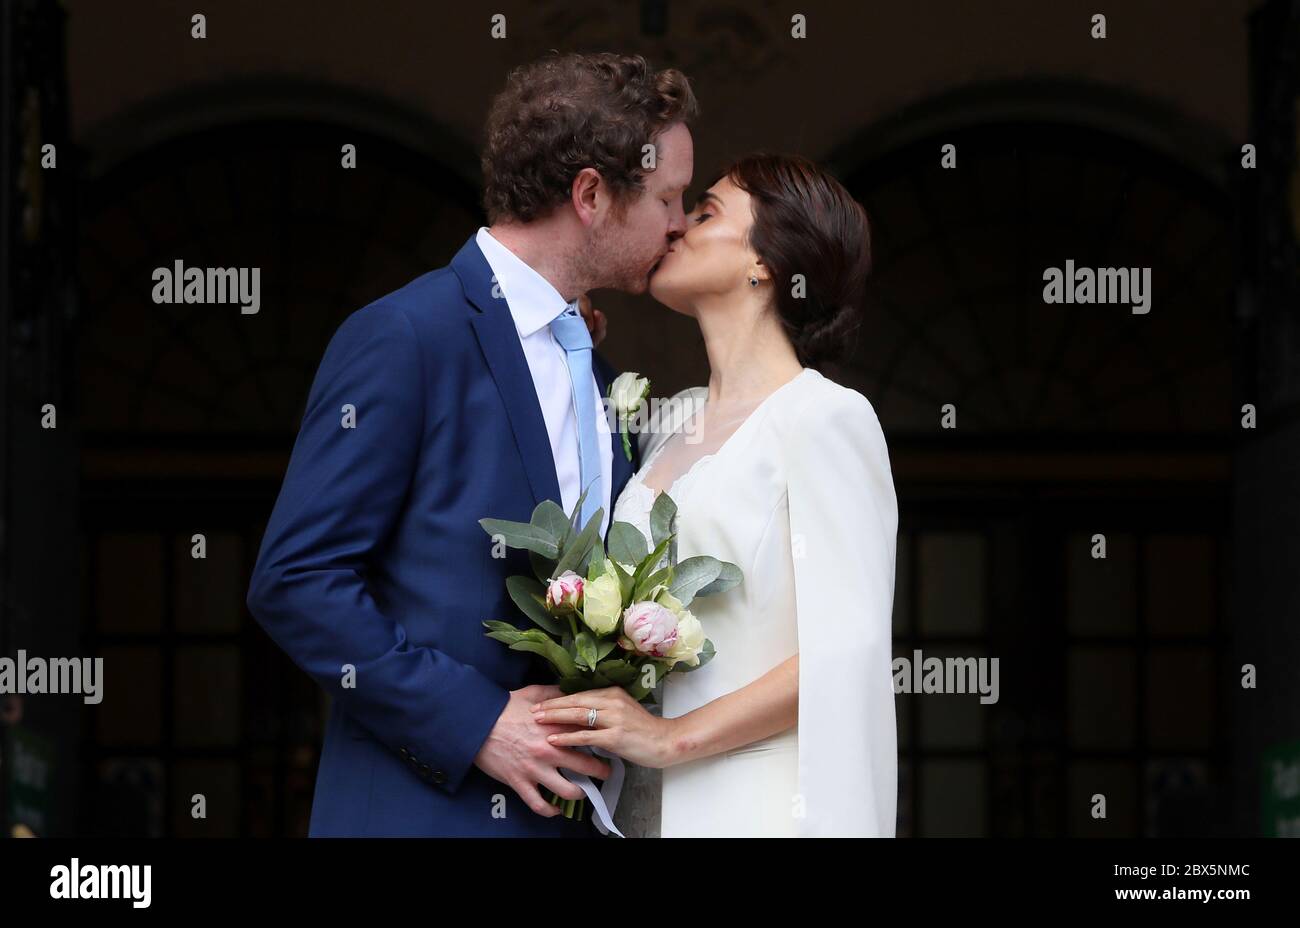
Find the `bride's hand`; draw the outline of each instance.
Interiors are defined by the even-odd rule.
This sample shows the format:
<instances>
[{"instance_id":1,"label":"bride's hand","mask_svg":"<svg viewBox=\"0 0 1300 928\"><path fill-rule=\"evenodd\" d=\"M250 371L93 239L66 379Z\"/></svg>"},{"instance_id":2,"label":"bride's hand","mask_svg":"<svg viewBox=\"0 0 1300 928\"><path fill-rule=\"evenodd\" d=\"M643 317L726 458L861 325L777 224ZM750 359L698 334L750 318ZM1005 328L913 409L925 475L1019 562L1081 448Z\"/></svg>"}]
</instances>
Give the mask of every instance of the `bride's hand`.
<instances>
[{"instance_id":1,"label":"bride's hand","mask_svg":"<svg viewBox=\"0 0 1300 928\"><path fill-rule=\"evenodd\" d=\"M592 306L589 295L583 294L579 299L579 310L586 323L593 342L593 348L598 346L605 338L607 331L607 322L605 314Z\"/></svg>"},{"instance_id":2,"label":"bride's hand","mask_svg":"<svg viewBox=\"0 0 1300 928\"><path fill-rule=\"evenodd\" d=\"M662 768L671 764L671 747L675 720L655 716L620 687L608 687L545 700L533 706L535 720L540 723L578 725L580 729L548 736L548 741L558 747L585 745L598 747L643 767ZM595 728L588 728L588 711L593 708L597 710Z\"/></svg>"}]
</instances>

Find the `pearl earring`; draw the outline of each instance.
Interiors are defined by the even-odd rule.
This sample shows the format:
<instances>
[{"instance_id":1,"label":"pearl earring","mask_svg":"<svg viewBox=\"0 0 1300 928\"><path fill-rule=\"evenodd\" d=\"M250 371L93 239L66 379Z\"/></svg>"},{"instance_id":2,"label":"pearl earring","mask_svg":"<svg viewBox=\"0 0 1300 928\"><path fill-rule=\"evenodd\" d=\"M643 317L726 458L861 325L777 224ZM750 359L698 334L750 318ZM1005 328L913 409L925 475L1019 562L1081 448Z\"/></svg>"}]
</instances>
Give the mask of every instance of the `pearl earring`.
<instances>
[{"instance_id":1,"label":"pearl earring","mask_svg":"<svg viewBox=\"0 0 1300 928\"><path fill-rule=\"evenodd\" d=\"M756 276L751 276L749 279L749 283L751 287L757 287L759 281Z\"/></svg>"}]
</instances>

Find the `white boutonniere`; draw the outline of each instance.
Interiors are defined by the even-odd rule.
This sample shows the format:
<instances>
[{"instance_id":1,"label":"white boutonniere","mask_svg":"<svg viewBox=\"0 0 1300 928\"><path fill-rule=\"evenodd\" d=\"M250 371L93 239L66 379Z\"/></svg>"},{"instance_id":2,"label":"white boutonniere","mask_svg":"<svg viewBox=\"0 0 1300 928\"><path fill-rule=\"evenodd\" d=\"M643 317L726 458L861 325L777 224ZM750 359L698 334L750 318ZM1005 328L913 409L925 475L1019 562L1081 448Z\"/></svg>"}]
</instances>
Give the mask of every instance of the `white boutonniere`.
<instances>
[{"instance_id":1,"label":"white boutonniere","mask_svg":"<svg viewBox=\"0 0 1300 928\"><path fill-rule=\"evenodd\" d=\"M636 372L623 372L610 385L607 394L612 403L617 414L624 452L628 460L632 459L628 428L628 420L637 413L650 390L650 379L639 376Z\"/></svg>"}]
</instances>

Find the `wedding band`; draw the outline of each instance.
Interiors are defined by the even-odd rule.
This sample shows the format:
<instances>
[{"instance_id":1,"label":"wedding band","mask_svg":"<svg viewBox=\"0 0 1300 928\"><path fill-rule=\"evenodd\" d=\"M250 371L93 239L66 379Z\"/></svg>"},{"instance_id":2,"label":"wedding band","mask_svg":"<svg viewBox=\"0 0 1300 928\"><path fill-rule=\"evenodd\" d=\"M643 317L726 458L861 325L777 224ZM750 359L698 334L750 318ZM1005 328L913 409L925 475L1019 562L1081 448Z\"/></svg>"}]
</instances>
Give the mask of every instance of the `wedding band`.
<instances>
[{"instance_id":1,"label":"wedding band","mask_svg":"<svg viewBox=\"0 0 1300 928\"><path fill-rule=\"evenodd\" d=\"M587 726L594 728L596 725L597 715L597 711L594 707L588 710L587 719Z\"/></svg>"}]
</instances>

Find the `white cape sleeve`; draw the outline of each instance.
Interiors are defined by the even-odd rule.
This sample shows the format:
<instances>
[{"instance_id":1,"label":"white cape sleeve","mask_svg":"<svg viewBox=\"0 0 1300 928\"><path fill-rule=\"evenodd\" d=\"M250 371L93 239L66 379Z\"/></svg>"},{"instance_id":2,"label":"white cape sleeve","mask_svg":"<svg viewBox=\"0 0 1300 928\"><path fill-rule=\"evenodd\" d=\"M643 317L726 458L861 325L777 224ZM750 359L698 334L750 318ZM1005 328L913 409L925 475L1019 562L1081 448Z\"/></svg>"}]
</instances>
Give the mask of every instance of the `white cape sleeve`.
<instances>
[{"instance_id":1,"label":"white cape sleeve","mask_svg":"<svg viewBox=\"0 0 1300 928\"><path fill-rule=\"evenodd\" d=\"M892 614L898 509L883 430L870 402L858 392L839 387L831 394L818 394L801 411L786 445L788 507L796 592L799 656L798 740L800 791L794 802L800 836L894 837L896 825L897 779L896 725L892 673Z\"/></svg>"}]
</instances>

